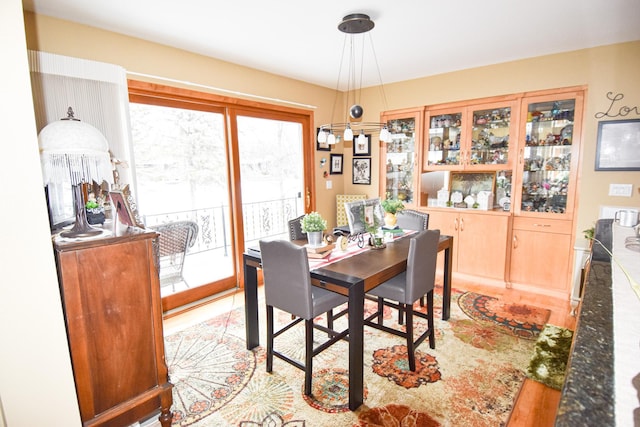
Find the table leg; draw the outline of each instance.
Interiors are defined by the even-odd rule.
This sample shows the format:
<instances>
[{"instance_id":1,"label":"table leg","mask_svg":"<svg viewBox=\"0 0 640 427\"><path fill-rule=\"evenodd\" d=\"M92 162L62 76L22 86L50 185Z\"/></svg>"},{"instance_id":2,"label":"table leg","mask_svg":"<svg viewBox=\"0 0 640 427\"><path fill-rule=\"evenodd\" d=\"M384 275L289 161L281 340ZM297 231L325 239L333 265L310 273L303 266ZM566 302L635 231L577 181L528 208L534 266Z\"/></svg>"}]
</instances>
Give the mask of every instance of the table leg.
<instances>
[{"instance_id":1,"label":"table leg","mask_svg":"<svg viewBox=\"0 0 640 427\"><path fill-rule=\"evenodd\" d=\"M452 271L451 273L452 265L452 249L451 245L445 249L444 256L444 272L443 295L443 299L442 320L448 320L450 316L451 295L452 289L451 290Z\"/></svg>"},{"instance_id":2,"label":"table leg","mask_svg":"<svg viewBox=\"0 0 640 427\"><path fill-rule=\"evenodd\" d=\"M364 308L364 282L360 281L349 288L349 305L348 309L349 321L349 409L355 411L363 402L363 360Z\"/></svg>"},{"instance_id":3,"label":"table leg","mask_svg":"<svg viewBox=\"0 0 640 427\"><path fill-rule=\"evenodd\" d=\"M258 309L258 291L257 268L247 264L247 260L243 256L244 270L244 287L245 309L246 346L249 351L250 350L259 345L259 332Z\"/></svg>"}]
</instances>

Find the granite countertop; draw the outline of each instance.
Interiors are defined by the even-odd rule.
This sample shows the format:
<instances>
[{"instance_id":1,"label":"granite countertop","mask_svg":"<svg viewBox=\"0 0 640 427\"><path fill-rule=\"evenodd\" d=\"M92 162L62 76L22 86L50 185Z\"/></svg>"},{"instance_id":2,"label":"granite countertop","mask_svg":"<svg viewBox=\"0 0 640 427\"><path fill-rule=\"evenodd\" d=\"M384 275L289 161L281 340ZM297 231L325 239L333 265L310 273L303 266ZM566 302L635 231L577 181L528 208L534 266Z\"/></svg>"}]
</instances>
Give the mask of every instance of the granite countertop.
<instances>
[{"instance_id":1,"label":"granite countertop","mask_svg":"<svg viewBox=\"0 0 640 427\"><path fill-rule=\"evenodd\" d=\"M613 320L613 311L611 262L592 261L585 286L575 333L572 351L556 419L555 427L574 427L580 425L592 425L602 427L615 425Z\"/></svg>"}]
</instances>

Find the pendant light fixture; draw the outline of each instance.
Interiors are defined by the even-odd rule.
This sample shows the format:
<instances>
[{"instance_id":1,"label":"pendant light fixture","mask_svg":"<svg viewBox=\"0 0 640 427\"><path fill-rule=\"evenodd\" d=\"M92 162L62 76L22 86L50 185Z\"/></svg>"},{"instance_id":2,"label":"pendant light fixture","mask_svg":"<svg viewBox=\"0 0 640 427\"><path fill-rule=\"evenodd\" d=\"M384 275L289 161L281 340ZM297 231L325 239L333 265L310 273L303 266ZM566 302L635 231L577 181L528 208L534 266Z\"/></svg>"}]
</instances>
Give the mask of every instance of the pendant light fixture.
<instances>
[{"instance_id":1,"label":"pendant light fixture","mask_svg":"<svg viewBox=\"0 0 640 427\"><path fill-rule=\"evenodd\" d=\"M368 33L375 25L368 15L360 13L354 13L344 17L338 26L339 31L345 34L342 57L337 83L335 100L331 116L332 120L338 96L345 54L348 46L349 61L348 70L346 100L346 105L349 105L353 91L353 103L349 109L344 122L331 123L321 125L318 134L318 142L333 145L341 138L346 141L352 141L355 134L361 143L366 143L366 134L379 134L380 140L384 142L391 142L391 135L385 123L360 121L364 112L359 102L362 86L362 79L364 59L364 39L362 44L360 68L356 70L356 53L355 38L360 34ZM383 100L385 104L384 91L373 43L369 34L368 38L373 53ZM360 78L359 86L356 88L356 75L359 70Z\"/></svg>"}]
</instances>

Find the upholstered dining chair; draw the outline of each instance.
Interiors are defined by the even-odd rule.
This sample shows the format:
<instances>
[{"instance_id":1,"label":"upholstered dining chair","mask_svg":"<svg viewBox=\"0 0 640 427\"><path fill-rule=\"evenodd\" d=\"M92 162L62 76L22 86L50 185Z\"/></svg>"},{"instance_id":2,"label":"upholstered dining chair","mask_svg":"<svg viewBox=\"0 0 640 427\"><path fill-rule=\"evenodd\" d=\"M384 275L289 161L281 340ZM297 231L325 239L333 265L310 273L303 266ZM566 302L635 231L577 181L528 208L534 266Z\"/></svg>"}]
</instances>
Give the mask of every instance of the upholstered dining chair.
<instances>
[{"instance_id":1,"label":"upholstered dining chair","mask_svg":"<svg viewBox=\"0 0 640 427\"><path fill-rule=\"evenodd\" d=\"M415 350L428 336L431 349L435 348L434 310L433 295L435 284L435 276L438 244L440 235L440 230L425 230L411 238L406 271L395 276L369 291L368 295L377 297L378 301L377 311L365 319L365 325L405 338L407 347L409 366L411 371L416 371ZM383 325L383 313L385 305L404 311L406 315L406 331L397 330ZM427 330L414 341L414 316L426 319L428 324ZM426 293L427 299L427 314L413 310L413 304Z\"/></svg>"},{"instance_id":2,"label":"upholstered dining chair","mask_svg":"<svg viewBox=\"0 0 640 427\"><path fill-rule=\"evenodd\" d=\"M398 227L402 229L420 231L428 229L429 217L429 213L421 212L416 210L408 209L403 209L396 214L397 222Z\"/></svg>"},{"instance_id":3,"label":"upholstered dining chair","mask_svg":"<svg viewBox=\"0 0 640 427\"><path fill-rule=\"evenodd\" d=\"M306 234L302 232L301 223L302 219L305 216L303 215L288 221L289 235L289 240L300 240L306 238Z\"/></svg>"},{"instance_id":4,"label":"upholstered dining chair","mask_svg":"<svg viewBox=\"0 0 640 427\"><path fill-rule=\"evenodd\" d=\"M348 335L348 329L338 332L333 330L333 320L345 314L347 310L342 311L334 316L333 309L347 302L348 297L311 285L307 252L305 248L283 240L260 241L267 320L267 340L266 345L267 353L266 370L270 373L273 368L273 356L277 357L304 371L305 375L304 391L305 395L311 395L313 357ZM305 357L304 364L274 349L274 339L303 320L305 324ZM290 313L296 318L275 332L274 308ZM314 328L329 334L329 338L322 344L314 348ZM314 318L327 312L327 327L315 323Z\"/></svg>"},{"instance_id":5,"label":"upholstered dining chair","mask_svg":"<svg viewBox=\"0 0 640 427\"><path fill-rule=\"evenodd\" d=\"M410 209L403 209L397 213L396 217L397 219L397 226L401 229L418 231L427 230L429 222L429 214L424 212ZM399 310L398 314L399 324L403 324L403 311ZM424 296L420 298L420 304L423 308L425 304L425 300Z\"/></svg>"},{"instance_id":6,"label":"upholstered dining chair","mask_svg":"<svg viewBox=\"0 0 640 427\"><path fill-rule=\"evenodd\" d=\"M175 284L183 282L188 288L188 284L183 276L184 263L187 251L189 248L193 247L197 237L199 229L197 224L192 221L178 221L150 227L149 228L159 233L159 253L160 269L159 274L161 287L167 286L171 285L175 292Z\"/></svg>"}]
</instances>

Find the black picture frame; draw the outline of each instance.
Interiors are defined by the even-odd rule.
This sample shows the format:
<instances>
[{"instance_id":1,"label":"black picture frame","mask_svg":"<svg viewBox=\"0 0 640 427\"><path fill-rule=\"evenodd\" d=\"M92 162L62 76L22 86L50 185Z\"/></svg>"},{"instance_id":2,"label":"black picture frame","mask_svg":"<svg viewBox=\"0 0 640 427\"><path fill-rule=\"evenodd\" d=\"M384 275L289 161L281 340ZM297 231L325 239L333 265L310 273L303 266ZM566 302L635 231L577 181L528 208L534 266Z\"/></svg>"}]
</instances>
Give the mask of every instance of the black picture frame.
<instances>
[{"instance_id":1,"label":"black picture frame","mask_svg":"<svg viewBox=\"0 0 640 427\"><path fill-rule=\"evenodd\" d=\"M330 174L334 175L339 174L343 174L343 154L330 154Z\"/></svg>"},{"instance_id":2,"label":"black picture frame","mask_svg":"<svg viewBox=\"0 0 640 427\"><path fill-rule=\"evenodd\" d=\"M640 171L640 119L629 119L627 120L622 120L600 121L598 125L597 146L595 165L595 171Z\"/></svg>"},{"instance_id":3,"label":"black picture frame","mask_svg":"<svg viewBox=\"0 0 640 427\"><path fill-rule=\"evenodd\" d=\"M371 156L371 135L366 134L365 136L366 140L366 144L358 144L358 136L354 135L353 142L353 157L360 156Z\"/></svg>"},{"instance_id":4,"label":"black picture frame","mask_svg":"<svg viewBox=\"0 0 640 427\"><path fill-rule=\"evenodd\" d=\"M322 143L320 143L317 139L317 137L320 131L320 128L317 128L316 131L316 150L319 151L330 151L332 150L332 146L326 142Z\"/></svg>"},{"instance_id":5,"label":"black picture frame","mask_svg":"<svg viewBox=\"0 0 640 427\"><path fill-rule=\"evenodd\" d=\"M353 164L352 183L354 184L367 185L371 185L371 158L361 158L360 157L352 159Z\"/></svg>"}]
</instances>

